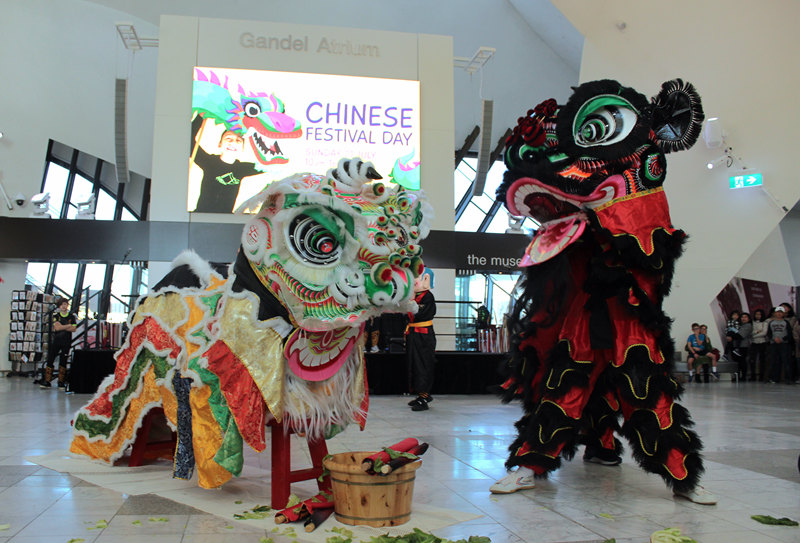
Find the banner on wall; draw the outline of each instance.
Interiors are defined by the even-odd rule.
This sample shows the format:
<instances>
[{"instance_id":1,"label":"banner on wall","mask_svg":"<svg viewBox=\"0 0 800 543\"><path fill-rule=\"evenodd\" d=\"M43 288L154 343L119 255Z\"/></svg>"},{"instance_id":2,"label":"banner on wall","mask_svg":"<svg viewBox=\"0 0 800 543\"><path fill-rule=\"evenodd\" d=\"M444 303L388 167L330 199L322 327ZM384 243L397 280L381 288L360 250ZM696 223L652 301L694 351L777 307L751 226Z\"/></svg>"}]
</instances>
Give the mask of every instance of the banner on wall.
<instances>
[{"instance_id":1,"label":"banner on wall","mask_svg":"<svg viewBox=\"0 0 800 543\"><path fill-rule=\"evenodd\" d=\"M187 210L196 212L229 213L272 181L300 172L324 173L344 157L357 157L372 162L387 182L394 182L411 189L420 189L420 114L419 81L335 75L248 70L211 67L194 67L192 98L189 183Z\"/></svg>"}]
</instances>

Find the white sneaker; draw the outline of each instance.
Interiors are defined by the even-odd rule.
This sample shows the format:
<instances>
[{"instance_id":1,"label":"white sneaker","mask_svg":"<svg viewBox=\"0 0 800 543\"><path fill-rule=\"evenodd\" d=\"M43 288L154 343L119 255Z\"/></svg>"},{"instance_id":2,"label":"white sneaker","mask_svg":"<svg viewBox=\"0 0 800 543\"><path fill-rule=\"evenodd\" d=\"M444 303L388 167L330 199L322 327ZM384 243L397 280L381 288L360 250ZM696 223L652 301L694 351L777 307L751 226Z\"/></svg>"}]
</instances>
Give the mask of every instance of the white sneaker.
<instances>
[{"instance_id":1,"label":"white sneaker","mask_svg":"<svg viewBox=\"0 0 800 543\"><path fill-rule=\"evenodd\" d=\"M535 487L534 477L531 475L525 476L521 476L516 472L510 472L503 478L493 484L490 488L490 493L501 494L506 494L513 493L519 490L531 489Z\"/></svg>"},{"instance_id":2,"label":"white sneaker","mask_svg":"<svg viewBox=\"0 0 800 543\"><path fill-rule=\"evenodd\" d=\"M372 353L377 353L381 351L377 345L373 345L370 350L369 352Z\"/></svg>"},{"instance_id":3,"label":"white sneaker","mask_svg":"<svg viewBox=\"0 0 800 543\"><path fill-rule=\"evenodd\" d=\"M697 485L693 490L685 492L674 491L674 495L677 496L682 497L698 504L709 505L716 505L719 499L712 493L701 486Z\"/></svg>"}]
</instances>

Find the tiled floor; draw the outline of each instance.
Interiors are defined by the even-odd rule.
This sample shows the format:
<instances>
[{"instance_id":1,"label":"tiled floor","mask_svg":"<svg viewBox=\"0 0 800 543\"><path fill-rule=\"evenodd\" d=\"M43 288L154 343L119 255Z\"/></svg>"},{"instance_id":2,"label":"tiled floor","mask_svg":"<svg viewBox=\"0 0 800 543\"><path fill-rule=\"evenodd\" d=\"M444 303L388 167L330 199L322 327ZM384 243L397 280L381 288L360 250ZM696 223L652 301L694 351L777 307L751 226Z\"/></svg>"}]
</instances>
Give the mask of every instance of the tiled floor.
<instances>
[{"instance_id":1,"label":"tiled floor","mask_svg":"<svg viewBox=\"0 0 800 543\"><path fill-rule=\"evenodd\" d=\"M800 446L800 386L722 383L689 386L682 402L690 409L706 447L707 471L703 484L721 497L718 506L702 506L673 498L659 478L640 471L628 455L619 467L605 467L574 460L533 490L505 496L491 496L487 490L492 481L504 474L503 461L519 405L501 405L491 396L437 397L428 412L413 413L404 405L409 398L373 396L366 432L351 429L329 442L330 451L363 450L392 443L402 437L415 436L432 444L416 480L415 501L480 514L476 520L438 530L437 535L454 539L475 535L489 536L494 543L603 541L613 537L619 543L646 542L651 532L666 527L676 527L700 542L800 542L800 528L763 526L750 519L753 513L800 519L800 476L796 467ZM23 461L23 457L67 448L70 439L69 420L89 395L68 396L56 390L39 390L28 378L0 378L0 525L11 525L0 533L0 542L66 543L74 537L86 542L153 543L257 542L267 534L153 495L126 496ZM264 456L249 455L248 464L268 465ZM106 529L87 530L100 518L109 520ZM150 522L152 516L167 518L169 522Z\"/></svg>"}]
</instances>

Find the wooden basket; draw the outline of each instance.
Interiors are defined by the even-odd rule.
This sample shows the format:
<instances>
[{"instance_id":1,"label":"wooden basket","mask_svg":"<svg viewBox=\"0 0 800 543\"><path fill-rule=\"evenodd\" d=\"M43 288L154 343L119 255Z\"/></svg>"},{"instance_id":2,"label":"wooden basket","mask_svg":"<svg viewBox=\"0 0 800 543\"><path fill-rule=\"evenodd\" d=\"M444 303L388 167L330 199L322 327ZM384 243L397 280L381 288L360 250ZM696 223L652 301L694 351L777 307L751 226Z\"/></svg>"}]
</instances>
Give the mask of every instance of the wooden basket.
<instances>
[{"instance_id":1,"label":"wooden basket","mask_svg":"<svg viewBox=\"0 0 800 543\"><path fill-rule=\"evenodd\" d=\"M407 464L387 475L372 475L365 473L362 467L363 460L374 453L368 452L348 452L333 455L324 461L324 467L330 471L334 499L336 520L349 525L365 525L374 527L395 526L406 523L410 518L415 476L415 472L421 466L421 460Z\"/></svg>"}]
</instances>

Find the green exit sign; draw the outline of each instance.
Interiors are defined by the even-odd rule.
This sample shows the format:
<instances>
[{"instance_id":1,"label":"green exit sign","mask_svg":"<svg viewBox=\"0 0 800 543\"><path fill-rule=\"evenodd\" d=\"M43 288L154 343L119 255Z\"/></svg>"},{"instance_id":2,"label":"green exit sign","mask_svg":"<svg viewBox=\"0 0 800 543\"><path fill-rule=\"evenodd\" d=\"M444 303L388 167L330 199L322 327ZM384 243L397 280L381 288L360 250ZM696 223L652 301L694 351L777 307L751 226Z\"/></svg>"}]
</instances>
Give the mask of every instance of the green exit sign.
<instances>
[{"instance_id":1,"label":"green exit sign","mask_svg":"<svg viewBox=\"0 0 800 543\"><path fill-rule=\"evenodd\" d=\"M741 174L729 177L730 189L735 189L747 187L762 186L763 182L762 173L743 173Z\"/></svg>"}]
</instances>

